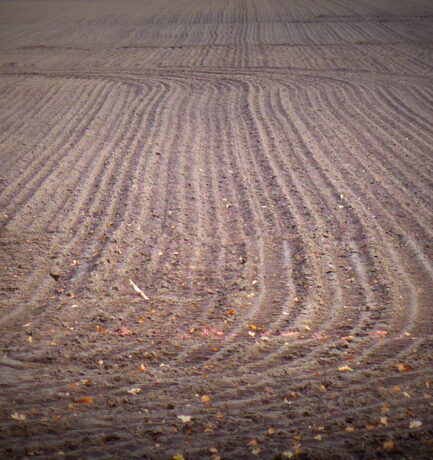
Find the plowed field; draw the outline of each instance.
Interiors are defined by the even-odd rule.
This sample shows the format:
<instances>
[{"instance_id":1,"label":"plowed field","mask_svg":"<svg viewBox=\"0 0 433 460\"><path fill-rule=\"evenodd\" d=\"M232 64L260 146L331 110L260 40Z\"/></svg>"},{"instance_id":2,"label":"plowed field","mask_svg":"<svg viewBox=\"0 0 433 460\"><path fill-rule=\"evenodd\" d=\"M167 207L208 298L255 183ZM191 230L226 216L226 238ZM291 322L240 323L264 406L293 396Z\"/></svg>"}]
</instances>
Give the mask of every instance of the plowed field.
<instances>
[{"instance_id":1,"label":"plowed field","mask_svg":"<svg viewBox=\"0 0 433 460\"><path fill-rule=\"evenodd\" d=\"M49 1L0 1L0 457L6 459L172 459L284 459L433 458L433 201L433 5L431 0L247 0Z\"/></svg>"}]
</instances>

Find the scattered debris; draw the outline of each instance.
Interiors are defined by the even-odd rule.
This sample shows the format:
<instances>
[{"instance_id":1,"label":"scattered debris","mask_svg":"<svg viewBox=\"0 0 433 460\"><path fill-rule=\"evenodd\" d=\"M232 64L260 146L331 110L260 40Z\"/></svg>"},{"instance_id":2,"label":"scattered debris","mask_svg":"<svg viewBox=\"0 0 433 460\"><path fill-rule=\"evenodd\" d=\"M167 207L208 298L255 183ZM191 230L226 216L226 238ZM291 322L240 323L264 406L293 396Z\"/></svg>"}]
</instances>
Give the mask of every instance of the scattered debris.
<instances>
[{"instance_id":1,"label":"scattered debris","mask_svg":"<svg viewBox=\"0 0 433 460\"><path fill-rule=\"evenodd\" d=\"M25 414L21 414L17 412L14 412L11 414L11 418L18 421L24 421L26 420L26 416Z\"/></svg>"},{"instance_id":2,"label":"scattered debris","mask_svg":"<svg viewBox=\"0 0 433 460\"><path fill-rule=\"evenodd\" d=\"M283 338L284 337L298 338L300 334L300 332L298 331L285 331L287 332L283 332L280 334Z\"/></svg>"},{"instance_id":3,"label":"scattered debris","mask_svg":"<svg viewBox=\"0 0 433 460\"><path fill-rule=\"evenodd\" d=\"M389 334L389 332L384 330L376 330L372 335L376 337L381 337L385 336Z\"/></svg>"},{"instance_id":4,"label":"scattered debris","mask_svg":"<svg viewBox=\"0 0 433 460\"><path fill-rule=\"evenodd\" d=\"M147 301L150 300L148 296L130 279L129 278L129 282L133 288L135 292L139 295L145 300Z\"/></svg>"},{"instance_id":5,"label":"scattered debris","mask_svg":"<svg viewBox=\"0 0 433 460\"><path fill-rule=\"evenodd\" d=\"M414 369L410 366L404 363L399 363L398 366L397 365L399 371L402 372L413 370Z\"/></svg>"},{"instance_id":6,"label":"scattered debris","mask_svg":"<svg viewBox=\"0 0 433 460\"><path fill-rule=\"evenodd\" d=\"M343 372L350 372L354 370L350 367L346 365L344 366L342 366L338 368L338 371Z\"/></svg>"},{"instance_id":7,"label":"scattered debris","mask_svg":"<svg viewBox=\"0 0 433 460\"><path fill-rule=\"evenodd\" d=\"M136 395L142 392L141 388L132 388L128 390L127 389L127 393L135 395Z\"/></svg>"},{"instance_id":8,"label":"scattered debris","mask_svg":"<svg viewBox=\"0 0 433 460\"><path fill-rule=\"evenodd\" d=\"M75 403L80 403L84 404L91 403L93 402L93 398L91 397L82 397L74 400Z\"/></svg>"},{"instance_id":9,"label":"scattered debris","mask_svg":"<svg viewBox=\"0 0 433 460\"><path fill-rule=\"evenodd\" d=\"M124 326L123 327L116 329L114 332L115 335L124 336L136 335L136 332L135 332Z\"/></svg>"},{"instance_id":10,"label":"scattered debris","mask_svg":"<svg viewBox=\"0 0 433 460\"><path fill-rule=\"evenodd\" d=\"M388 421L387 417L383 416L385 417L380 417L380 424L384 426L387 426L388 425Z\"/></svg>"},{"instance_id":11,"label":"scattered debris","mask_svg":"<svg viewBox=\"0 0 433 460\"><path fill-rule=\"evenodd\" d=\"M201 335L203 336L207 336L216 338L220 338L224 336L224 332L220 330L218 330L212 327L202 327Z\"/></svg>"},{"instance_id":12,"label":"scattered debris","mask_svg":"<svg viewBox=\"0 0 433 460\"><path fill-rule=\"evenodd\" d=\"M409 426L410 429L419 428L422 426L422 422L418 420L411 420Z\"/></svg>"},{"instance_id":13,"label":"scattered debris","mask_svg":"<svg viewBox=\"0 0 433 460\"><path fill-rule=\"evenodd\" d=\"M384 442L383 447L385 450L390 451L394 449L395 445L394 441L392 440L388 440Z\"/></svg>"},{"instance_id":14,"label":"scattered debris","mask_svg":"<svg viewBox=\"0 0 433 460\"><path fill-rule=\"evenodd\" d=\"M61 275L60 270L56 269L52 269L50 272L50 276L56 281L58 281L59 280Z\"/></svg>"}]
</instances>

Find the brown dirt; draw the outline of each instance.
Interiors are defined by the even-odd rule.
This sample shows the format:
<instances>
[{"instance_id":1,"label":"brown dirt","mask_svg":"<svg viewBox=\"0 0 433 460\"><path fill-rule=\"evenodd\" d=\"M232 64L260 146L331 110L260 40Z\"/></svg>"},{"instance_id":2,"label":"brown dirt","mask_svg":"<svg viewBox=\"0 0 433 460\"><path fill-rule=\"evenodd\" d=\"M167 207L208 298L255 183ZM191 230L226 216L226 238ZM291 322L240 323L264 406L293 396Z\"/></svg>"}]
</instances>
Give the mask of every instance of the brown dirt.
<instances>
[{"instance_id":1,"label":"brown dirt","mask_svg":"<svg viewBox=\"0 0 433 460\"><path fill-rule=\"evenodd\" d=\"M170 459L180 453L187 459L297 458L431 458L433 454L432 186L433 12L431 0L320 0L316 2L275 0L61 1L1 1L0 6L0 134L0 458L133 458ZM135 293L131 279L151 300Z\"/></svg>"}]
</instances>

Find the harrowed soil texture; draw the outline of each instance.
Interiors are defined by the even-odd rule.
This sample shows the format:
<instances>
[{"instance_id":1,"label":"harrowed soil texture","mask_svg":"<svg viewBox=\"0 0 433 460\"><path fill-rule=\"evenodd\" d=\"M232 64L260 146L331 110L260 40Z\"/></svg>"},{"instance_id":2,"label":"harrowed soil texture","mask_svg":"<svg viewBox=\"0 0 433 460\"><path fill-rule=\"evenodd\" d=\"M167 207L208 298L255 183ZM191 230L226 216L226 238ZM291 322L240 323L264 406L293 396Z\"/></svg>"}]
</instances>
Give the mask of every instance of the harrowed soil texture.
<instances>
[{"instance_id":1,"label":"harrowed soil texture","mask_svg":"<svg viewBox=\"0 0 433 460\"><path fill-rule=\"evenodd\" d=\"M427 459L433 457L433 251L433 153L433 5L431 0L317 0L203 0L49 1L0 1L0 459L383 459Z\"/></svg>"}]
</instances>

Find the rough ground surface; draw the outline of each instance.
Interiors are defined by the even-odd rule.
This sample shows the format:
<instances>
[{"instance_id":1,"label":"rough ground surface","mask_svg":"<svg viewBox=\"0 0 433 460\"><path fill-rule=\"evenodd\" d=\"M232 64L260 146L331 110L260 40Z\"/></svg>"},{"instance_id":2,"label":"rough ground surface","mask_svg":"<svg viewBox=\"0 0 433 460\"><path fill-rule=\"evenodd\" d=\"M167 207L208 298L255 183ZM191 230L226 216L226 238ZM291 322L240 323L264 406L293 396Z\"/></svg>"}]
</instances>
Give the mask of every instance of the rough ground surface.
<instances>
[{"instance_id":1,"label":"rough ground surface","mask_svg":"<svg viewBox=\"0 0 433 460\"><path fill-rule=\"evenodd\" d=\"M293 0L193 0L103 1L0 1L0 143L0 330L0 458L137 458L168 459L178 453L189 459L297 458L430 458L433 454L432 186L433 10L432 0ZM143 300L129 279L151 299Z\"/></svg>"}]
</instances>

